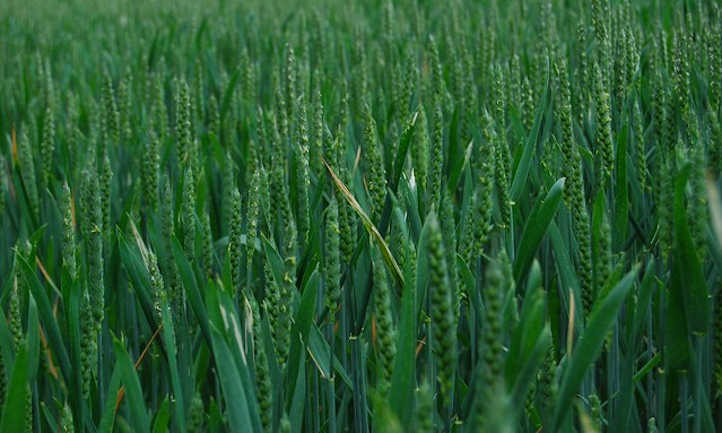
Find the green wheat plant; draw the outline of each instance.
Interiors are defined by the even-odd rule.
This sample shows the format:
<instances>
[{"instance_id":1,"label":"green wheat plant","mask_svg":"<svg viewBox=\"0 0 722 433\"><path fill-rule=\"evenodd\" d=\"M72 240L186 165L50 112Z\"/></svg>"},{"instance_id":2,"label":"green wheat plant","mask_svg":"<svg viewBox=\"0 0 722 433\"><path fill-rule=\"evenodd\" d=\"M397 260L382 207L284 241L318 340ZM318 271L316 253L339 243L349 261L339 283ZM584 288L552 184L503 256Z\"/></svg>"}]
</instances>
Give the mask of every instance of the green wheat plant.
<instances>
[{"instance_id":1,"label":"green wheat plant","mask_svg":"<svg viewBox=\"0 0 722 433\"><path fill-rule=\"evenodd\" d=\"M7 0L0 2L0 336L0 432L77 433L286 433L469 433L716 432L722 425L722 110L722 7L718 0L595 0L588 2L538 0L248 1Z\"/></svg>"}]
</instances>

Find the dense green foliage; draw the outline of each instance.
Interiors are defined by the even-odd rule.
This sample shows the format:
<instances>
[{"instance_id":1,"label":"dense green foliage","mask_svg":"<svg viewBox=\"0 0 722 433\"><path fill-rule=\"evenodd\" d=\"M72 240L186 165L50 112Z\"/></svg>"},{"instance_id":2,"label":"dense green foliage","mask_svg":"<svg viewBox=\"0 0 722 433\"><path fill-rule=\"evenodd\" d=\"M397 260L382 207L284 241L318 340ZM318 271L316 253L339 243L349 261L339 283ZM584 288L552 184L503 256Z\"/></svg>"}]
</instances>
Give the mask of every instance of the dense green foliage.
<instances>
[{"instance_id":1,"label":"dense green foliage","mask_svg":"<svg viewBox=\"0 0 722 433\"><path fill-rule=\"evenodd\" d=\"M305 2L90 1L6 0L0 4L0 318L0 431L5 432L471 432L713 432L722 422L722 210L718 189L722 160L722 14L719 1L544 0Z\"/></svg>"}]
</instances>

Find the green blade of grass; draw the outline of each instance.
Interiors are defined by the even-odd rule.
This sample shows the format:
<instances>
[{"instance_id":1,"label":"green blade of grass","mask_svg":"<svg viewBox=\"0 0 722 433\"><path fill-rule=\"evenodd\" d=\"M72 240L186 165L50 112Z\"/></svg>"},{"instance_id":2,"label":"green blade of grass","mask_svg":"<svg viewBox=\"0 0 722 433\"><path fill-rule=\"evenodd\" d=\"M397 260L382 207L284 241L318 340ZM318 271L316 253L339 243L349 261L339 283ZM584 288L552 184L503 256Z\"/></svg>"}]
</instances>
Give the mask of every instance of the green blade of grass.
<instances>
[{"instance_id":1,"label":"green blade of grass","mask_svg":"<svg viewBox=\"0 0 722 433\"><path fill-rule=\"evenodd\" d=\"M28 304L27 329L26 334L27 341L28 373L29 381L33 381L36 376L41 356L42 356L40 342L40 333L37 307L33 296L29 293Z\"/></svg>"},{"instance_id":2,"label":"green blade of grass","mask_svg":"<svg viewBox=\"0 0 722 433\"><path fill-rule=\"evenodd\" d=\"M129 403L131 417L130 419L136 432L143 433L150 433L150 420L148 410L146 406L141 385L133 363L122 342L114 337L113 342L114 350L120 369L127 396L124 400Z\"/></svg>"},{"instance_id":3,"label":"green blade of grass","mask_svg":"<svg viewBox=\"0 0 722 433\"><path fill-rule=\"evenodd\" d=\"M544 199L538 201L527 220L523 230L514 266L514 273L515 281L520 284L525 276L540 244L547 231L549 225L556 214L562 199L565 180L563 177L557 181L549 191Z\"/></svg>"},{"instance_id":4,"label":"green blade of grass","mask_svg":"<svg viewBox=\"0 0 722 433\"><path fill-rule=\"evenodd\" d=\"M536 284L534 288L530 288L525 295L519 322L512 334L512 338L508 358L506 365L506 375L507 383L516 383L516 378L521 372L522 367L532 353L535 346L546 325L546 306L544 293L540 285ZM534 273L538 275L541 272L536 264Z\"/></svg>"},{"instance_id":5,"label":"green blade of grass","mask_svg":"<svg viewBox=\"0 0 722 433\"><path fill-rule=\"evenodd\" d=\"M170 417L170 410L169 406L168 397L165 397L162 402L159 409L157 410L154 418L153 423L152 433L167 433L169 425ZM185 431L184 429L180 429L180 431Z\"/></svg>"},{"instance_id":6,"label":"green blade of grass","mask_svg":"<svg viewBox=\"0 0 722 433\"><path fill-rule=\"evenodd\" d=\"M310 332L307 350L313 361L320 371L322 377L330 377L331 371L331 366L328 359L329 345L316 325L313 325ZM338 358L334 354L333 363L333 369L341 378L344 383L350 388L353 386L350 377Z\"/></svg>"},{"instance_id":7,"label":"green blade of grass","mask_svg":"<svg viewBox=\"0 0 722 433\"><path fill-rule=\"evenodd\" d=\"M26 345L22 344L16 356L9 383L6 396L6 402L4 405L0 422L0 431L5 432L23 432L27 431L27 412L28 394L30 390L28 382L29 375L28 355Z\"/></svg>"},{"instance_id":8,"label":"green blade of grass","mask_svg":"<svg viewBox=\"0 0 722 433\"><path fill-rule=\"evenodd\" d=\"M38 308L39 317L44 330L47 336L49 345L52 351L59 363L63 377L67 384L71 382L73 375L70 365L70 359L59 329L51 304L46 292L38 278L37 274L23 257L20 257L19 265L22 269Z\"/></svg>"},{"instance_id":9,"label":"green blade of grass","mask_svg":"<svg viewBox=\"0 0 722 433\"><path fill-rule=\"evenodd\" d=\"M709 293L703 270L697 252L697 248L690 232L690 226L684 204L685 196L685 189L692 167L688 165L681 170L676 180L675 187L674 214L674 223L676 246L675 260L680 264L678 269L681 273L679 282L683 284L679 288L682 294L689 331L694 334L703 335L708 333L711 316L711 305Z\"/></svg>"},{"instance_id":10,"label":"green blade of grass","mask_svg":"<svg viewBox=\"0 0 722 433\"><path fill-rule=\"evenodd\" d=\"M594 306L585 328L570 359L568 366L561 383L554 413L551 432L557 432L571 407L573 398L589 368L601 352L604 338L615 320L636 278L640 266L635 266L610 292L606 297L600 299Z\"/></svg>"},{"instance_id":11,"label":"green blade of grass","mask_svg":"<svg viewBox=\"0 0 722 433\"><path fill-rule=\"evenodd\" d=\"M174 422L180 431L186 430L184 397L177 362L177 352L175 334L175 330L170 312L170 308L166 299L163 299L161 304L163 341L168 357L168 365L170 372L174 401Z\"/></svg>"},{"instance_id":12,"label":"green blade of grass","mask_svg":"<svg viewBox=\"0 0 722 433\"><path fill-rule=\"evenodd\" d=\"M174 259L177 265L188 297L188 301L197 319L203 335L208 345L211 346L211 335L209 323L208 312L204 304L197 284L195 275L190 264L185 256L182 248L176 238L173 238L172 245L172 251Z\"/></svg>"},{"instance_id":13,"label":"green blade of grass","mask_svg":"<svg viewBox=\"0 0 722 433\"><path fill-rule=\"evenodd\" d=\"M251 420L245 393L243 389L241 379L234 360L222 334L215 326L211 324L211 337L214 357L222 390L226 404L226 410L230 431L239 433L249 431L253 431Z\"/></svg>"},{"instance_id":14,"label":"green blade of grass","mask_svg":"<svg viewBox=\"0 0 722 433\"><path fill-rule=\"evenodd\" d=\"M108 385L106 398L98 428L98 433L112 433L116 412L115 408L117 400L116 399L121 386L122 368L120 363L116 363Z\"/></svg>"},{"instance_id":15,"label":"green blade of grass","mask_svg":"<svg viewBox=\"0 0 722 433\"><path fill-rule=\"evenodd\" d=\"M389 404L403 426L406 430L410 430L414 395L416 368L415 364L416 334L416 288L411 285L406 285L402 294L401 303L400 322L396 346L397 350L393 368L393 373L389 395Z\"/></svg>"},{"instance_id":16,"label":"green blade of grass","mask_svg":"<svg viewBox=\"0 0 722 433\"><path fill-rule=\"evenodd\" d=\"M288 378L293 379L297 378L303 368L302 361L304 351L303 346L307 344L308 338L311 328L316 305L316 295L318 290L319 278L318 272L314 270L313 274L302 294L291 332L291 347L289 353L288 370L287 372ZM289 397L294 395L294 390L290 387L288 394ZM289 385L297 386L297 383L289 383Z\"/></svg>"}]
</instances>

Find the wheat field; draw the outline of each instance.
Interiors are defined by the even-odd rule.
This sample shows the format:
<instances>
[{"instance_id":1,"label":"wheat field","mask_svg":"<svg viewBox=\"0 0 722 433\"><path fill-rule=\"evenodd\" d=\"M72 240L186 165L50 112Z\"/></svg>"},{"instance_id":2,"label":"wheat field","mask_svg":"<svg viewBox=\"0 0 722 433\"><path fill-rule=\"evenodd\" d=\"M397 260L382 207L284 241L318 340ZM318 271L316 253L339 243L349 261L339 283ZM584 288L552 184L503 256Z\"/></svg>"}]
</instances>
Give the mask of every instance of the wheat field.
<instances>
[{"instance_id":1,"label":"wheat field","mask_svg":"<svg viewBox=\"0 0 722 433\"><path fill-rule=\"evenodd\" d=\"M0 410L0 432L99 433L125 432L532 433L698 433L719 431L722 421L722 210L719 189L722 166L722 4L717 0L492 0L252 1L5 0L0 7Z\"/></svg>"}]
</instances>

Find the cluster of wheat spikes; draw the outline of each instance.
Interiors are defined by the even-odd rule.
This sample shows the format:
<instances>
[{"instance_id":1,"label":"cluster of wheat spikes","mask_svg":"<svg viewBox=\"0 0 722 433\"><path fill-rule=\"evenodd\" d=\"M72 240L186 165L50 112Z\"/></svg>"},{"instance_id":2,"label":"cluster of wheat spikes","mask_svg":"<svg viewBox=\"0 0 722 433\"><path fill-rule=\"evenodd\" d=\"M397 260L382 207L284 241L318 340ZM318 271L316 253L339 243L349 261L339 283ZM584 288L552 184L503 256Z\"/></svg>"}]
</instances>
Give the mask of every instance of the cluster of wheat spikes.
<instances>
[{"instance_id":1,"label":"cluster of wheat spikes","mask_svg":"<svg viewBox=\"0 0 722 433\"><path fill-rule=\"evenodd\" d=\"M722 431L722 204L718 188L722 171L722 7L718 0L501 0L249 1L6 0L0 3L0 302L0 432L97 433L128 432L365 433L369 432L696 433Z\"/></svg>"}]
</instances>

